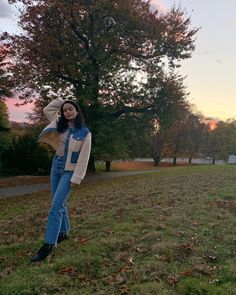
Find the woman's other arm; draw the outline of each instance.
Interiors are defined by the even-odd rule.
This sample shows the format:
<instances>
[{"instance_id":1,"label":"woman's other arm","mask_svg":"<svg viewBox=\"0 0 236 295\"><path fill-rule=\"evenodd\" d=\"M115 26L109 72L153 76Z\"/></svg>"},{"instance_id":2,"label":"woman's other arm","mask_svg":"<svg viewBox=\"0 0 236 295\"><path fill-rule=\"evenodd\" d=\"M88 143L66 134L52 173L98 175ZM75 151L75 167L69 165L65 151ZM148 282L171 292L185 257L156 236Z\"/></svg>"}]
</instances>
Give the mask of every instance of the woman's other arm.
<instances>
[{"instance_id":1,"label":"woman's other arm","mask_svg":"<svg viewBox=\"0 0 236 295\"><path fill-rule=\"evenodd\" d=\"M71 180L72 183L80 184L81 181L84 177L86 173L88 163L90 155L91 147L91 133L89 132L83 142L81 148L78 160L72 177Z\"/></svg>"},{"instance_id":2,"label":"woman's other arm","mask_svg":"<svg viewBox=\"0 0 236 295\"><path fill-rule=\"evenodd\" d=\"M62 103L63 105L64 100L60 98L58 98L53 100L43 109L43 110L45 117L49 120L47 121L51 122L59 117L59 113Z\"/></svg>"}]
</instances>

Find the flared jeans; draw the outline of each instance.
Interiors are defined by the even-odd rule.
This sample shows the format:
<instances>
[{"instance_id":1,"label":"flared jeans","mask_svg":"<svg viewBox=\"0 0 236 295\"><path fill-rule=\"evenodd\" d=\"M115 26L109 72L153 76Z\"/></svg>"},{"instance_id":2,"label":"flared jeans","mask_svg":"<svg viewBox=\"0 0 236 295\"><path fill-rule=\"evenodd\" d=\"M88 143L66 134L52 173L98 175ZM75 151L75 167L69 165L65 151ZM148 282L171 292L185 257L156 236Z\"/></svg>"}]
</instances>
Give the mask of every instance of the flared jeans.
<instances>
[{"instance_id":1,"label":"flared jeans","mask_svg":"<svg viewBox=\"0 0 236 295\"><path fill-rule=\"evenodd\" d=\"M70 182L73 172L73 171L64 171L65 163L65 157L60 157L56 155L53 160L52 165L50 177L51 185L51 189L52 199L50 211L48 217L45 236L45 242L51 244L57 244L57 240L59 233L64 233L68 234L70 229L70 225L68 213L67 202L68 197L71 190L71 182Z\"/></svg>"}]
</instances>

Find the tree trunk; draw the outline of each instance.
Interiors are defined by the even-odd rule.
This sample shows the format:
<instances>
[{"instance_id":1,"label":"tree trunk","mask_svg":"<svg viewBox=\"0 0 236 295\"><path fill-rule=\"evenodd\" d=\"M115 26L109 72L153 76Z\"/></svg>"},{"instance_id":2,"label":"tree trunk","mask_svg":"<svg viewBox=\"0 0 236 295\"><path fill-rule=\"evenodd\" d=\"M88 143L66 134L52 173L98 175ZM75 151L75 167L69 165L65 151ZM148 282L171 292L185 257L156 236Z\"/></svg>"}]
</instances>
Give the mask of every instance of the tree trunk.
<instances>
[{"instance_id":1,"label":"tree trunk","mask_svg":"<svg viewBox=\"0 0 236 295\"><path fill-rule=\"evenodd\" d=\"M173 166L175 166L177 161L177 157L175 156L173 159Z\"/></svg>"},{"instance_id":2,"label":"tree trunk","mask_svg":"<svg viewBox=\"0 0 236 295\"><path fill-rule=\"evenodd\" d=\"M95 159L94 155L91 154L90 157L88 165L88 171L93 172L97 171L96 170L95 163Z\"/></svg>"},{"instance_id":3,"label":"tree trunk","mask_svg":"<svg viewBox=\"0 0 236 295\"><path fill-rule=\"evenodd\" d=\"M105 161L106 166L106 170L104 171L109 172L110 172L111 165L111 161Z\"/></svg>"},{"instance_id":4,"label":"tree trunk","mask_svg":"<svg viewBox=\"0 0 236 295\"><path fill-rule=\"evenodd\" d=\"M159 160L154 160L154 166L157 167L159 166Z\"/></svg>"},{"instance_id":5,"label":"tree trunk","mask_svg":"<svg viewBox=\"0 0 236 295\"><path fill-rule=\"evenodd\" d=\"M189 159L188 163L191 164L192 162L192 157L189 157Z\"/></svg>"},{"instance_id":6,"label":"tree trunk","mask_svg":"<svg viewBox=\"0 0 236 295\"><path fill-rule=\"evenodd\" d=\"M153 156L154 164L155 167L159 166L160 161L160 157L158 156L154 157Z\"/></svg>"}]
</instances>

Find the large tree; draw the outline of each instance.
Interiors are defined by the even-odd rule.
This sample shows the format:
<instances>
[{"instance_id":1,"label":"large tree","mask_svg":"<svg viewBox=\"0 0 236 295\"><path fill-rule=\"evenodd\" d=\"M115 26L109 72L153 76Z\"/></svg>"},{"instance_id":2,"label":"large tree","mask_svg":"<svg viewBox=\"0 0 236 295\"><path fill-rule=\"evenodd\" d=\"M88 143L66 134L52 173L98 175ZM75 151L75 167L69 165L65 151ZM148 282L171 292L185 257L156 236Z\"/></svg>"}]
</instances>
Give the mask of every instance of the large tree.
<instances>
[{"instance_id":1,"label":"large tree","mask_svg":"<svg viewBox=\"0 0 236 295\"><path fill-rule=\"evenodd\" d=\"M208 133L208 129L204 122L203 124L203 116L199 114L191 113L190 113L187 119L187 124L186 137L187 135L186 150L184 156L188 156L189 159L189 163L192 163L192 158L194 157L198 157L202 156L201 151L202 153L203 146L205 142L206 137Z\"/></svg>"},{"instance_id":2,"label":"large tree","mask_svg":"<svg viewBox=\"0 0 236 295\"><path fill-rule=\"evenodd\" d=\"M157 85L162 85L161 89L156 93L157 101L157 106L162 110L162 114L158 114L154 119L152 139L150 144L152 148L151 153L154 160L154 165L158 166L161 160L166 156L170 155L171 146L173 146L173 138L175 137L176 127L180 125L177 123L187 119L186 118L187 114L190 114L190 107L186 100L187 96L186 90L181 76L175 74L171 74L166 78L161 78L161 82L157 83Z\"/></svg>"},{"instance_id":3,"label":"large tree","mask_svg":"<svg viewBox=\"0 0 236 295\"><path fill-rule=\"evenodd\" d=\"M10 89L12 85L11 86L9 73L8 71L9 67L11 64L8 59L10 52L8 46L1 45L0 48L0 99L2 99L2 100L11 95Z\"/></svg>"},{"instance_id":4,"label":"large tree","mask_svg":"<svg viewBox=\"0 0 236 295\"><path fill-rule=\"evenodd\" d=\"M15 83L15 89L20 92L22 98L26 100L35 96L37 100L43 91L46 100L59 92L65 97L71 95L77 98L88 119L89 125L93 132L95 140L99 132L97 125L100 119L105 120L109 118L116 120L123 116L135 113L140 114L153 114L157 117L164 117L165 107L168 103L169 97L165 95L160 100L157 94L165 91L162 81L168 76L165 72L168 67L173 67L183 59L190 57L194 47L194 40L197 29L191 27L191 20L180 7L174 7L166 13L153 12L150 8L150 1L134 0L98 0L94 1L74 0L41 0L37 1L29 0L9 0L9 4L19 2L25 7L21 11L19 24L23 31L22 35L14 36L5 35L5 39L13 50L15 65L13 72L13 79ZM137 83L137 74L141 74L145 78L143 82Z\"/></svg>"},{"instance_id":5,"label":"large tree","mask_svg":"<svg viewBox=\"0 0 236 295\"><path fill-rule=\"evenodd\" d=\"M178 117L170 126L166 132L165 140L164 145L165 155L167 155L173 158L173 165L176 165L177 157L186 155L188 151L189 137L189 120L190 122L192 116L191 109L187 108L183 108L179 110Z\"/></svg>"}]
</instances>

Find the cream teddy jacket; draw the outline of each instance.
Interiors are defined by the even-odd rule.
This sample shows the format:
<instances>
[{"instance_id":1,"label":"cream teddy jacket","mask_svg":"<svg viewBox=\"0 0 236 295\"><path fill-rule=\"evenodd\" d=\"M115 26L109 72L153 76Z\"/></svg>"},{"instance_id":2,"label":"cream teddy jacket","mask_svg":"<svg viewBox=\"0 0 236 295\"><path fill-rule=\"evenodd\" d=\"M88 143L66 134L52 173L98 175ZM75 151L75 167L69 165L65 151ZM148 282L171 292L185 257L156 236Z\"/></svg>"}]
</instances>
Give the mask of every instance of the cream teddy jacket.
<instances>
[{"instance_id":1,"label":"cream teddy jacket","mask_svg":"<svg viewBox=\"0 0 236 295\"><path fill-rule=\"evenodd\" d=\"M89 158L91 149L91 133L88 128L84 127L78 130L70 137L69 141L68 150L65 167L65 170L70 171L74 171L72 176L71 181L72 182L79 184L84 177L86 173ZM56 151L59 141L59 133L57 130L57 121L60 115L59 112L62 105L64 101L58 98L49 103L43 110L46 117L50 122L44 129L39 136L39 143L46 143L53 147Z\"/></svg>"}]
</instances>

